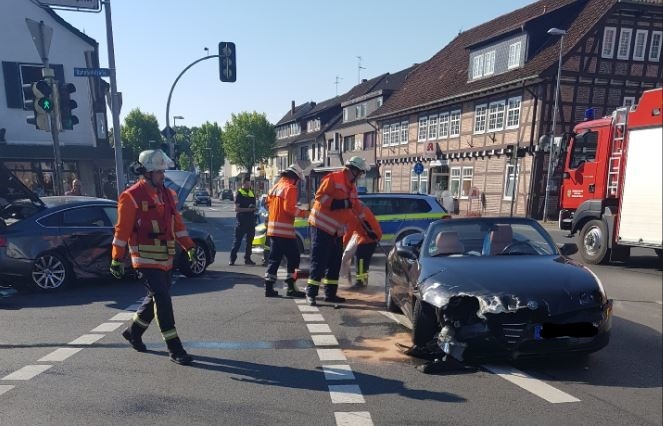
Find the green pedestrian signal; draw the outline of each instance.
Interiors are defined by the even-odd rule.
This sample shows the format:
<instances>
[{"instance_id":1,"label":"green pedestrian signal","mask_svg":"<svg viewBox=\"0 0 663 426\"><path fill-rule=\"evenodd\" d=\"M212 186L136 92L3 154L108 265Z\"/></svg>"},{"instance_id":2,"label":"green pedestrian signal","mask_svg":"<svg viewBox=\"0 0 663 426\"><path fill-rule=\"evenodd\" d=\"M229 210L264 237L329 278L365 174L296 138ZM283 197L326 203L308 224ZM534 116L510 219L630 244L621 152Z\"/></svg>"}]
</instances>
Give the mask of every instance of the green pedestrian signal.
<instances>
[{"instance_id":1,"label":"green pedestrian signal","mask_svg":"<svg viewBox=\"0 0 663 426\"><path fill-rule=\"evenodd\" d=\"M43 98L39 99L38 104L44 111L49 113L52 112L53 108L53 104L51 100L51 99L46 98Z\"/></svg>"},{"instance_id":2,"label":"green pedestrian signal","mask_svg":"<svg viewBox=\"0 0 663 426\"><path fill-rule=\"evenodd\" d=\"M49 83L45 80L40 80L33 83L23 85L24 91L26 95L26 99L23 106L27 110L32 110L33 114L26 119L27 123L33 125L39 130L50 131L49 116L54 110L54 103L52 97L53 92Z\"/></svg>"}]
</instances>

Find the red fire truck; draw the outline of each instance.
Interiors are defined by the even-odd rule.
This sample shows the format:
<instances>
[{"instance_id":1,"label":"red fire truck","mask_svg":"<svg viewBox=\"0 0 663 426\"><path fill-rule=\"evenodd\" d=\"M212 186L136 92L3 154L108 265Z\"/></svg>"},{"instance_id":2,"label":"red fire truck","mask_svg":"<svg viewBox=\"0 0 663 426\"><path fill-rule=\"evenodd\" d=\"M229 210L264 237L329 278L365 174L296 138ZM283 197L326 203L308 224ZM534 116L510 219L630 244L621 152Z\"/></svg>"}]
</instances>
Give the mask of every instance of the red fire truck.
<instances>
[{"instance_id":1,"label":"red fire truck","mask_svg":"<svg viewBox=\"0 0 663 426\"><path fill-rule=\"evenodd\" d=\"M663 254L662 171L663 153L663 88L658 88L644 92L638 105L618 109L610 116L577 124L567 143L560 195L559 227L577 235L580 255L587 263L596 264L613 260L626 260L630 254L630 247L644 247L654 249L660 258Z\"/></svg>"}]
</instances>

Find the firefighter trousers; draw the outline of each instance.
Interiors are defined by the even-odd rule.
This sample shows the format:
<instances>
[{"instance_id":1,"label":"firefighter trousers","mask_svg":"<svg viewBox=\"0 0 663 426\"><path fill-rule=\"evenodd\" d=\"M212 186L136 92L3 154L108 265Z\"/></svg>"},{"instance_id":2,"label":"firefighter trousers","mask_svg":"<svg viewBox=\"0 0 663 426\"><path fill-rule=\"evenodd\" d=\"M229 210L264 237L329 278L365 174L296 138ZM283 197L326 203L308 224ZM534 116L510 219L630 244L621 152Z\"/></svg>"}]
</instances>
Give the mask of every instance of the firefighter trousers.
<instances>
[{"instance_id":1,"label":"firefighter trousers","mask_svg":"<svg viewBox=\"0 0 663 426\"><path fill-rule=\"evenodd\" d=\"M270 239L270 248L267 269L265 275L265 280L271 282L276 282L277 272L282 260L283 256L285 256L287 260L287 279L294 278L294 274L300 263L300 254L296 238L273 237L273 235Z\"/></svg>"},{"instance_id":2,"label":"firefighter trousers","mask_svg":"<svg viewBox=\"0 0 663 426\"><path fill-rule=\"evenodd\" d=\"M372 242L374 243L358 244L357 250L355 254L356 264L356 277L357 281L362 283L366 287L368 279L368 273L371 260L377 246L377 242Z\"/></svg>"},{"instance_id":3,"label":"firefighter trousers","mask_svg":"<svg viewBox=\"0 0 663 426\"><path fill-rule=\"evenodd\" d=\"M342 236L333 236L313 226L310 228L311 242L311 252L310 261L311 267L310 272L309 285L318 285L322 284L331 285L338 285L339 274L340 270L343 251Z\"/></svg>"},{"instance_id":4,"label":"firefighter trousers","mask_svg":"<svg viewBox=\"0 0 663 426\"><path fill-rule=\"evenodd\" d=\"M138 308L134 317L134 323L146 329L154 318L156 317L163 339L168 343L178 337L175 325L172 301L170 293L171 281L171 272L158 269L152 269L142 268L138 270L140 279L147 290L147 294L139 308Z\"/></svg>"}]
</instances>

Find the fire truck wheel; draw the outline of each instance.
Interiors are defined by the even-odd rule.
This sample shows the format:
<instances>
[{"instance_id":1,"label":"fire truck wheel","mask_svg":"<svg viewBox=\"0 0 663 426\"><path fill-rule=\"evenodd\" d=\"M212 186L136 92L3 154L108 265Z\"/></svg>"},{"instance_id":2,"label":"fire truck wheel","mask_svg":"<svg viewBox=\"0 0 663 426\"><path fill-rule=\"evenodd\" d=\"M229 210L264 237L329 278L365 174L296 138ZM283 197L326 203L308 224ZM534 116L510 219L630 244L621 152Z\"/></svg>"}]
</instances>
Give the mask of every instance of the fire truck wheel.
<instances>
[{"instance_id":1,"label":"fire truck wheel","mask_svg":"<svg viewBox=\"0 0 663 426\"><path fill-rule=\"evenodd\" d=\"M582 228L580 235L579 251L584 261L590 264L598 264L606 262L609 258L608 239L609 238L606 224L601 220L595 219L587 222Z\"/></svg>"}]
</instances>

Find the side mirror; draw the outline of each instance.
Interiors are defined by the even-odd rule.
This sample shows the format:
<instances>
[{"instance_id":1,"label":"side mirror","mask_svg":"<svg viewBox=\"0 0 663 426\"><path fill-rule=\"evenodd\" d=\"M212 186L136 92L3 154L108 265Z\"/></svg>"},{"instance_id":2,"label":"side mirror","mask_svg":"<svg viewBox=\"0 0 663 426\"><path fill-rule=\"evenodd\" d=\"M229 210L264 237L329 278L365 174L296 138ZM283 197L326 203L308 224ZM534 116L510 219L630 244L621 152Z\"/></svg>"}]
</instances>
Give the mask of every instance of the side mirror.
<instances>
[{"instance_id":1,"label":"side mirror","mask_svg":"<svg viewBox=\"0 0 663 426\"><path fill-rule=\"evenodd\" d=\"M413 260L417 260L418 256L417 255L413 249L409 247L399 246L396 250L397 255L406 259Z\"/></svg>"},{"instance_id":2,"label":"side mirror","mask_svg":"<svg viewBox=\"0 0 663 426\"><path fill-rule=\"evenodd\" d=\"M577 244L573 243L565 243L561 245L557 245L560 252L563 256L569 256L574 254L578 252L578 249Z\"/></svg>"}]
</instances>

